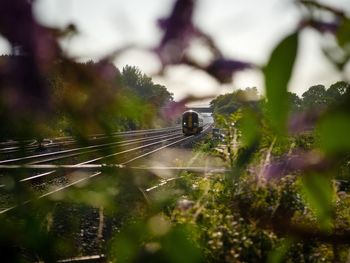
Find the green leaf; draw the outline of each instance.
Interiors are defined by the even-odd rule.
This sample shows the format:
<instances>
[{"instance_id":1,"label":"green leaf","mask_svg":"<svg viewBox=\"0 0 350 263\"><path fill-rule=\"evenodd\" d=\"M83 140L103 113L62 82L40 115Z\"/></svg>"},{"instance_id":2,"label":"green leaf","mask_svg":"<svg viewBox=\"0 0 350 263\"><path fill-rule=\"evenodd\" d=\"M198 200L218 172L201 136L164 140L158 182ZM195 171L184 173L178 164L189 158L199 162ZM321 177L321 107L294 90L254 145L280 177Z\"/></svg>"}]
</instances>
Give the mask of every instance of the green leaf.
<instances>
[{"instance_id":1,"label":"green leaf","mask_svg":"<svg viewBox=\"0 0 350 263\"><path fill-rule=\"evenodd\" d=\"M288 111L288 101L287 88L289 80L291 76L298 48L298 32L296 32L282 40L273 51L271 55L268 63L264 69L265 81L266 94L268 102L267 105L273 126L277 131L282 132L286 130L286 122Z\"/></svg>"},{"instance_id":2,"label":"green leaf","mask_svg":"<svg viewBox=\"0 0 350 263\"><path fill-rule=\"evenodd\" d=\"M178 225L171 230L164 238L162 241L162 243L166 257L164 258L162 262L179 263L193 263L204 262L202 256L201 251L194 243L191 239L190 235L194 230L190 226L182 225Z\"/></svg>"},{"instance_id":3,"label":"green leaf","mask_svg":"<svg viewBox=\"0 0 350 263\"><path fill-rule=\"evenodd\" d=\"M341 25L340 26L337 32L337 35L336 35L338 42L341 47L345 47L350 44L350 40L349 42L350 36L350 19L346 18L344 18Z\"/></svg>"},{"instance_id":4,"label":"green leaf","mask_svg":"<svg viewBox=\"0 0 350 263\"><path fill-rule=\"evenodd\" d=\"M333 224L333 210L334 190L330 178L320 174L308 174L303 177L303 188L304 196L306 200L309 204L311 209L317 217L319 223L322 230L327 231L331 231Z\"/></svg>"},{"instance_id":5,"label":"green leaf","mask_svg":"<svg viewBox=\"0 0 350 263\"><path fill-rule=\"evenodd\" d=\"M260 126L257 116L255 116L253 112L249 111L244 111L244 117L241 119L239 127L242 133L242 142L244 146L250 146L256 142L259 136Z\"/></svg>"},{"instance_id":6,"label":"green leaf","mask_svg":"<svg viewBox=\"0 0 350 263\"><path fill-rule=\"evenodd\" d=\"M268 258L267 262L270 263L276 263L285 262L287 252L293 244L293 240L288 238L284 240L283 240L281 244L275 248L268 254Z\"/></svg>"},{"instance_id":7,"label":"green leaf","mask_svg":"<svg viewBox=\"0 0 350 263\"><path fill-rule=\"evenodd\" d=\"M326 118L320 123L318 127L318 131L320 136L320 147L324 150L329 153L348 152L350 149L350 140L349 136L350 132L350 117L344 114L339 114L337 115L333 115Z\"/></svg>"}]
</instances>

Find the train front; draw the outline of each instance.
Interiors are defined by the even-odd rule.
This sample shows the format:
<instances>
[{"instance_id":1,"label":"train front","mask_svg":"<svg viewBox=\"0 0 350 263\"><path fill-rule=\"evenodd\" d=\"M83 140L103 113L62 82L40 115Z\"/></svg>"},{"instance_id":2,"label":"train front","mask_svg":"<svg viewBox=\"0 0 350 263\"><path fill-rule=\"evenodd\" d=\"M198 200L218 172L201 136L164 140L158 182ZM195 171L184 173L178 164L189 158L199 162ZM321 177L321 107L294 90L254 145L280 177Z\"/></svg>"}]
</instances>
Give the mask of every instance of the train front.
<instances>
[{"instance_id":1,"label":"train front","mask_svg":"<svg viewBox=\"0 0 350 263\"><path fill-rule=\"evenodd\" d=\"M194 111L190 110L183 113L182 118L182 130L185 135L191 135L200 133L202 129L202 121L198 113Z\"/></svg>"}]
</instances>

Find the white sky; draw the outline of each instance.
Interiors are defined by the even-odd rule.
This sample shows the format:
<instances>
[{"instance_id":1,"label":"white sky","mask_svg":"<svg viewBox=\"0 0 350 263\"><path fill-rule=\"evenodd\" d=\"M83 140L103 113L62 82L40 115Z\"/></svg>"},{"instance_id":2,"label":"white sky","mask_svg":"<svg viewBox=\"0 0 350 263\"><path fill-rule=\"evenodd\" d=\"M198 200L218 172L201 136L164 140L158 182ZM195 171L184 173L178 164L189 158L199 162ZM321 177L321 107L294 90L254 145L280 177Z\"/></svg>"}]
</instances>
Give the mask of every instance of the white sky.
<instances>
[{"instance_id":1,"label":"white sky","mask_svg":"<svg viewBox=\"0 0 350 263\"><path fill-rule=\"evenodd\" d=\"M127 44L135 44L151 48L156 46L162 35L156 24L156 19L167 16L175 0L37 0L35 12L40 22L47 25L63 27L73 22L81 33L64 43L65 50L70 54L83 60L97 59ZM265 64L274 46L282 38L293 30L299 22L299 13L292 0L199 0L195 14L195 23L200 29L213 37L222 51L227 57L255 63L259 65ZM163 77L154 77L155 82L165 85L169 91L174 93L176 100L190 94L201 96L230 92L238 88L243 88L256 86L263 94L263 78L260 72L251 70L242 72L236 75L232 84L221 85L214 79L203 72L184 66L171 66ZM320 38L317 33L312 30L308 30L301 35L301 46L295 70L290 85L290 90L300 95L312 85L317 84L323 84L327 87L339 79L339 75L325 59L319 50ZM157 57L150 53L138 50L133 50L125 53L116 60L117 67L121 69L126 64L138 66L146 74L154 74L160 67ZM350 11L350 0L329 0L323 1ZM203 47L196 45L193 52L196 57L205 61L209 55ZM6 42L0 41L0 51L6 51Z\"/></svg>"}]
</instances>

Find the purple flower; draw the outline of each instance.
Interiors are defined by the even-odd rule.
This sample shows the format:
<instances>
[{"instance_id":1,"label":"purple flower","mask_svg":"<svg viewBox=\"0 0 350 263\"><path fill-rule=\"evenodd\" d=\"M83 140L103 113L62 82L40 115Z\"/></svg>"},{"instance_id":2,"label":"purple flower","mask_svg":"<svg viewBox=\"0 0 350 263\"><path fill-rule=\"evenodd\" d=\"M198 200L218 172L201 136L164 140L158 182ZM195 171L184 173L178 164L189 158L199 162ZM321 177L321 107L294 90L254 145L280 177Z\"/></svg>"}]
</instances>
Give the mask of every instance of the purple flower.
<instances>
[{"instance_id":1,"label":"purple flower","mask_svg":"<svg viewBox=\"0 0 350 263\"><path fill-rule=\"evenodd\" d=\"M266 167L264 169L264 178L268 181L273 180L277 180L284 176L290 172L287 162L279 161L280 162L275 162L270 164Z\"/></svg>"},{"instance_id":2,"label":"purple flower","mask_svg":"<svg viewBox=\"0 0 350 263\"><path fill-rule=\"evenodd\" d=\"M301 152L296 152L291 156L285 156L280 158L280 159L273 162L264 168L264 177L268 180L275 180L292 173L300 172L317 171L322 171L326 170L330 167L331 163L321 152L315 151L304 152L300 151Z\"/></svg>"},{"instance_id":3,"label":"purple flower","mask_svg":"<svg viewBox=\"0 0 350 263\"><path fill-rule=\"evenodd\" d=\"M175 120L185 111L186 107L185 105L188 101L187 99L183 99L182 101L176 102L172 101L167 103L164 107L162 107L161 113L164 118L168 120Z\"/></svg>"},{"instance_id":4,"label":"purple flower","mask_svg":"<svg viewBox=\"0 0 350 263\"><path fill-rule=\"evenodd\" d=\"M60 50L55 38L50 30L40 25L36 22L32 13L32 6L31 2L22 0L5 0L1 2L0 13L0 32L11 44L15 56L10 57L6 60L7 68L7 72L1 78L7 85L3 86L2 94L8 95L8 106L21 110L31 109L33 110L40 109L46 110L50 107L49 104L47 87L45 81L44 76L50 68L50 64L58 57Z\"/></svg>"},{"instance_id":5,"label":"purple flower","mask_svg":"<svg viewBox=\"0 0 350 263\"><path fill-rule=\"evenodd\" d=\"M290 133L295 134L307 131L309 131L313 130L316 124L316 123L323 111L322 110L320 111L305 111L293 113L291 117L289 118L288 123L288 129Z\"/></svg>"},{"instance_id":6,"label":"purple flower","mask_svg":"<svg viewBox=\"0 0 350 263\"><path fill-rule=\"evenodd\" d=\"M326 33L327 32L335 34L339 27L339 23L335 22L328 22L316 21L312 21L310 25L312 27L316 29L322 33Z\"/></svg>"},{"instance_id":7,"label":"purple flower","mask_svg":"<svg viewBox=\"0 0 350 263\"><path fill-rule=\"evenodd\" d=\"M219 81L222 83L227 83L232 81L232 76L235 72L243 70L254 67L253 64L245 62L234 60L221 58L217 58L219 59L214 60L205 70Z\"/></svg>"},{"instance_id":8,"label":"purple flower","mask_svg":"<svg viewBox=\"0 0 350 263\"><path fill-rule=\"evenodd\" d=\"M188 46L191 39L196 32L192 22L193 13L195 0L177 0L171 13L168 18L161 19L157 22L163 31L164 29L164 34L161 40L160 44L156 50L163 64L164 65L169 64L180 63L184 53L184 51Z\"/></svg>"},{"instance_id":9,"label":"purple flower","mask_svg":"<svg viewBox=\"0 0 350 263\"><path fill-rule=\"evenodd\" d=\"M121 74L119 70L115 67L115 65L108 60L102 60L95 64L94 63L94 68L91 70L94 71L90 74L95 75L97 75L99 78L100 79L96 81L107 81L113 83L116 79Z\"/></svg>"},{"instance_id":10,"label":"purple flower","mask_svg":"<svg viewBox=\"0 0 350 263\"><path fill-rule=\"evenodd\" d=\"M161 30L166 31L168 26L168 23L169 19L167 18L162 18L158 19L157 23L158 25Z\"/></svg>"},{"instance_id":11,"label":"purple flower","mask_svg":"<svg viewBox=\"0 0 350 263\"><path fill-rule=\"evenodd\" d=\"M330 33L335 34L339 28L340 24L339 25L339 21L326 22L322 21L310 20L305 20L307 21L302 21L300 27L304 27L308 26L313 28L322 33Z\"/></svg>"},{"instance_id":12,"label":"purple flower","mask_svg":"<svg viewBox=\"0 0 350 263\"><path fill-rule=\"evenodd\" d=\"M22 53L33 56L39 59L52 59L59 51L58 45L52 33L50 30L40 25L36 22L32 13L32 5L30 2L21 0L5 0L1 3L0 12L0 31L9 41L13 47L19 46Z\"/></svg>"}]
</instances>

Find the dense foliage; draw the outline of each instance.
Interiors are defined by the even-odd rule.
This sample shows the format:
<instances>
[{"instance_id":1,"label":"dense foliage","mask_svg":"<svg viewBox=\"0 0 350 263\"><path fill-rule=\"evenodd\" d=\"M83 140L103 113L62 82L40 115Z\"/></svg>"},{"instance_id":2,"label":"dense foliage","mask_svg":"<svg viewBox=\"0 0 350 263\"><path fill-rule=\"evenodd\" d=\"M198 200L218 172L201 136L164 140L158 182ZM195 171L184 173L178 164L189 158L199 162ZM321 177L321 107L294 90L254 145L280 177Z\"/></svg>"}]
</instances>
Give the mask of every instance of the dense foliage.
<instances>
[{"instance_id":1,"label":"dense foliage","mask_svg":"<svg viewBox=\"0 0 350 263\"><path fill-rule=\"evenodd\" d=\"M323 122L329 118L336 119L333 114L344 114L344 103L348 103L349 99L348 83L338 82L326 90L323 86L314 86L304 93L302 100L294 94L290 102L290 122L288 126L288 134L275 133L273 125L270 121L271 116L266 108L266 102L262 102L255 108L246 102L230 114L216 111L216 124L226 135L226 149L217 153L230 164L232 172L225 177L219 176L207 179L212 200L205 204L207 215L216 214L222 203L227 204L226 197L230 200L229 210L225 204L220 212L220 223L205 222L207 228L220 232L215 242L221 246L214 260L232 262L229 251L237 256L237 261L258 262L262 261L277 262L291 261L295 262L346 261L348 256L348 218L348 202L349 158L344 141L340 144L341 138L347 141L345 134L334 139L334 125L324 128ZM241 234L248 243L243 242L233 243ZM203 233L206 243L211 244L213 237L207 236ZM339 134L346 131L344 123L339 127ZM218 100L212 100L213 109L220 109L215 107ZM232 98L234 94L228 94L220 97ZM321 94L314 90L325 90ZM323 103L312 103L320 100ZM228 227L233 223L236 227ZM324 129L328 131L326 136ZM241 226L240 221L245 223ZM227 217L231 219L227 222Z\"/></svg>"}]
</instances>

